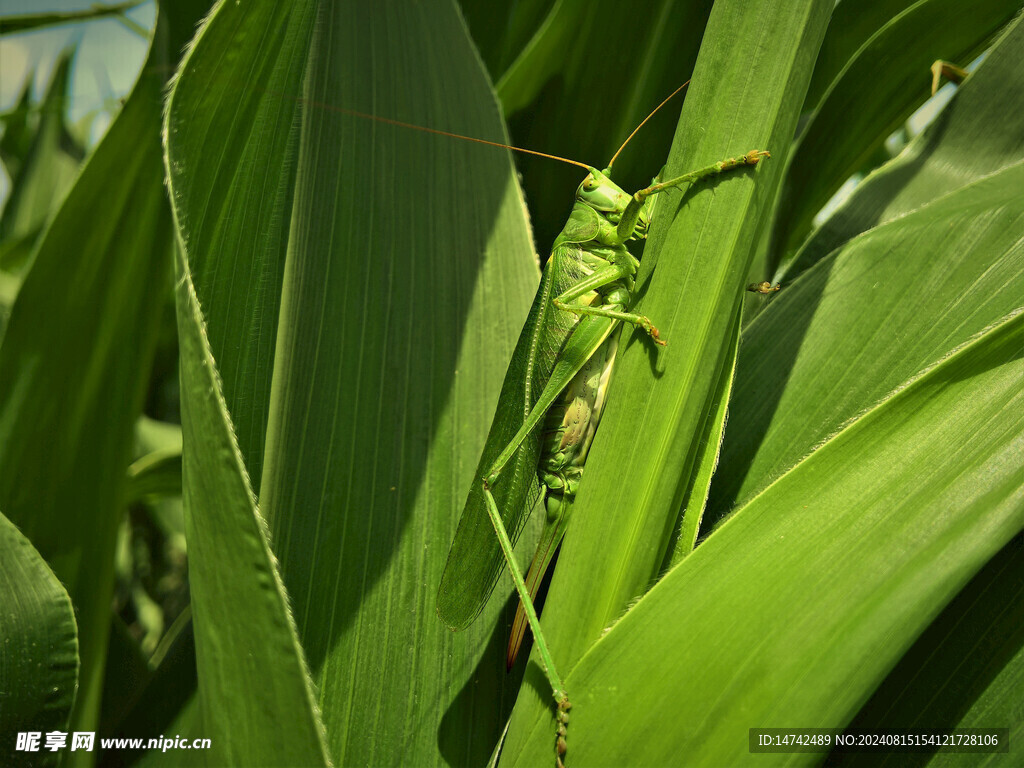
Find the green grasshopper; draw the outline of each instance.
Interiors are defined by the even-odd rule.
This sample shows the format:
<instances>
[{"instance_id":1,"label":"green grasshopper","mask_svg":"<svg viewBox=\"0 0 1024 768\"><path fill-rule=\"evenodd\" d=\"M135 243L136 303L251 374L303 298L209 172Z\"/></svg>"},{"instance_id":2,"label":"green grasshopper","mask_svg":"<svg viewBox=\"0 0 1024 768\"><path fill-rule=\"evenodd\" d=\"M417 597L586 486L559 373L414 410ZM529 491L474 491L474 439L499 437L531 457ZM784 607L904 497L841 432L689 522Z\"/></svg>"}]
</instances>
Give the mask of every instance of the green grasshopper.
<instances>
[{"instance_id":1,"label":"green grasshopper","mask_svg":"<svg viewBox=\"0 0 1024 768\"><path fill-rule=\"evenodd\" d=\"M495 414L439 586L437 608L441 620L453 630L464 629L479 615L495 586L503 565L509 569L521 600L506 659L510 668L528 623L534 637L544 672L552 688L557 710L556 765L562 767L570 701L549 653L533 603L538 585L565 532L587 454L599 420L616 352L619 327L623 322L643 329L657 345L666 345L649 318L632 312L634 281L639 262L625 244L647 238L657 193L738 168L755 165L770 153L754 150L665 181L658 180L630 196L611 180L611 168L618 151L603 171L580 163L589 173L579 186L569 219L554 243L539 288L508 367ZM523 578L512 549L542 489L548 518L528 578Z\"/></svg>"}]
</instances>

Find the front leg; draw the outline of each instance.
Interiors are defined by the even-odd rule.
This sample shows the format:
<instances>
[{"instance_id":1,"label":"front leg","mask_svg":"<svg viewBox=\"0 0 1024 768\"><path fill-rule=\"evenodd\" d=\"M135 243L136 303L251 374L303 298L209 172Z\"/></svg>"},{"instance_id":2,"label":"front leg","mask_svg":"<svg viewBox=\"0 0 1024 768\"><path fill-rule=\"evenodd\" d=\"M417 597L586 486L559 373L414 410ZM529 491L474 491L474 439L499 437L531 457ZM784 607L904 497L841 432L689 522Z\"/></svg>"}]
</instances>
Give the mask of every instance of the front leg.
<instances>
[{"instance_id":1,"label":"front leg","mask_svg":"<svg viewBox=\"0 0 1024 768\"><path fill-rule=\"evenodd\" d=\"M604 304L597 306L570 303L586 294L621 280L632 277L635 273L635 258L630 255L631 264L611 263L594 271L590 276L578 282L561 294L552 300L556 308L580 315L589 315L605 317L643 328L658 345L666 346L667 342L661 339L659 331L646 316L624 311L631 302L631 294L624 288L618 288L612 291L605 297Z\"/></svg>"},{"instance_id":2,"label":"front leg","mask_svg":"<svg viewBox=\"0 0 1024 768\"><path fill-rule=\"evenodd\" d=\"M570 304L566 304L557 298L553 300L555 305L559 309L582 315L591 315L605 317L632 324L645 330L656 344L667 347L667 341L661 339L659 330L646 316L622 311L622 304L603 305L598 307Z\"/></svg>"},{"instance_id":3,"label":"front leg","mask_svg":"<svg viewBox=\"0 0 1024 768\"><path fill-rule=\"evenodd\" d=\"M743 155L728 158L698 170L661 182L656 183L635 193L626 208L617 226L617 234L619 242L624 243L632 237L641 213L648 198L667 189L697 182L703 179L746 166L755 166L764 158L770 157L770 152L763 150L751 150Z\"/></svg>"}]
</instances>

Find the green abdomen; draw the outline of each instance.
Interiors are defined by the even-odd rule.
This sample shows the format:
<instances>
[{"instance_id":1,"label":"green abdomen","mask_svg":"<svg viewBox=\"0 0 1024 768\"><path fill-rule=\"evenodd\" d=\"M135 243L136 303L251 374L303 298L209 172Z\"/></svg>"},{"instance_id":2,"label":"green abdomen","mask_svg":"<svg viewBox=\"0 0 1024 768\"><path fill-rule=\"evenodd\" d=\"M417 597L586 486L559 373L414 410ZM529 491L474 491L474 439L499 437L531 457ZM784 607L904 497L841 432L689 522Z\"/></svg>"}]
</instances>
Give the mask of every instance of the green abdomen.
<instances>
[{"instance_id":1,"label":"green abdomen","mask_svg":"<svg viewBox=\"0 0 1024 768\"><path fill-rule=\"evenodd\" d=\"M575 495L584 464L601 416L617 349L618 333L609 337L572 380L546 415L542 432L541 456L538 468L538 475L548 496L571 497Z\"/></svg>"}]
</instances>

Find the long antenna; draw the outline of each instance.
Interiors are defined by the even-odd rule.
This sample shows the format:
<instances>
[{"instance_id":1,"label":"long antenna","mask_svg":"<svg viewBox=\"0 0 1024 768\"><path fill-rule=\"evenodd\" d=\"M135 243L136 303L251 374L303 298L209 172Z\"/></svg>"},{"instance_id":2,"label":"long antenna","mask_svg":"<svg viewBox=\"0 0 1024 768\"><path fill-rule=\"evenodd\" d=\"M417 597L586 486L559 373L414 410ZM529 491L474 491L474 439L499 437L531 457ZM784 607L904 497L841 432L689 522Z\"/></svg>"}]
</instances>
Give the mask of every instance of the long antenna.
<instances>
[{"instance_id":1,"label":"long antenna","mask_svg":"<svg viewBox=\"0 0 1024 768\"><path fill-rule=\"evenodd\" d=\"M396 120L345 108L339 106L315 101L303 98L297 98L298 102L306 105L324 109L400 127L506 149L559 161L577 166L589 171L590 167L583 163L555 155L473 137Z\"/></svg>"},{"instance_id":2,"label":"long antenna","mask_svg":"<svg viewBox=\"0 0 1024 768\"><path fill-rule=\"evenodd\" d=\"M610 169L616 159L630 141L645 124L667 103L680 92L689 84L690 80L687 80L667 97L638 125L626 139L612 157L607 166Z\"/></svg>"}]
</instances>

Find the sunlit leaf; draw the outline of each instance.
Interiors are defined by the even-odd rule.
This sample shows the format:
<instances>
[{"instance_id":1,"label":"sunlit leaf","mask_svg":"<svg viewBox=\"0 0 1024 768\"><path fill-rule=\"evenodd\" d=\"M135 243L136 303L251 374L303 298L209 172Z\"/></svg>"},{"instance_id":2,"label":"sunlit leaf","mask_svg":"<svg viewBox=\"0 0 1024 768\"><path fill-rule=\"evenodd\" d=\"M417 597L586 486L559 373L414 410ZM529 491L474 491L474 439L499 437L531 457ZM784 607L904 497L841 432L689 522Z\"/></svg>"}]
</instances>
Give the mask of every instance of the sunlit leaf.
<instances>
[{"instance_id":1,"label":"sunlit leaf","mask_svg":"<svg viewBox=\"0 0 1024 768\"><path fill-rule=\"evenodd\" d=\"M1019 535L1004 546L931 623L861 709L849 728L863 732L878 732L885 729L992 728L994 724L1010 728L1009 751L985 755L965 753L869 754L844 754L843 766L877 766L1012 765L1019 759L1017 740L1024 726L1024 713L1020 709L1020 693L1024 672L1024 541Z\"/></svg>"},{"instance_id":2,"label":"sunlit leaf","mask_svg":"<svg viewBox=\"0 0 1024 768\"><path fill-rule=\"evenodd\" d=\"M719 479L713 484L710 511L717 520L735 504L759 492L859 414L880 404L963 345L1020 309L1024 286L1024 210L1018 194L1024 181L1024 163L1018 163L911 214L869 231L809 270L749 326L744 335L731 411L732 423L742 425L729 432L721 456Z\"/></svg>"},{"instance_id":3,"label":"sunlit leaf","mask_svg":"<svg viewBox=\"0 0 1024 768\"><path fill-rule=\"evenodd\" d=\"M835 727L846 724L941 607L1024 525L1024 472L1018 460L1024 420L1024 314L1018 314L972 343L843 432L748 503L650 591L594 645L568 677L568 687L579 692L570 730L570 755L582 765L668 765L681 753L698 765L733 765L750 758L747 735L750 727ZM550 723L534 724L531 745L535 765L551 742ZM821 754L776 754L790 765L816 765Z\"/></svg>"}]
</instances>

